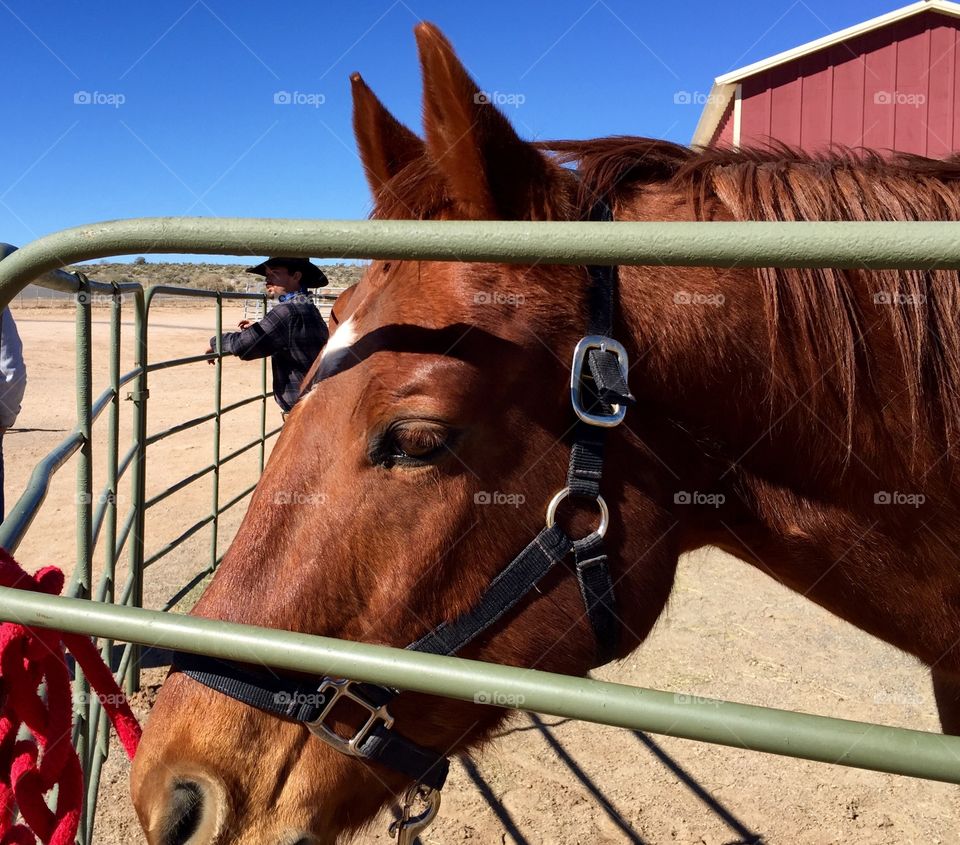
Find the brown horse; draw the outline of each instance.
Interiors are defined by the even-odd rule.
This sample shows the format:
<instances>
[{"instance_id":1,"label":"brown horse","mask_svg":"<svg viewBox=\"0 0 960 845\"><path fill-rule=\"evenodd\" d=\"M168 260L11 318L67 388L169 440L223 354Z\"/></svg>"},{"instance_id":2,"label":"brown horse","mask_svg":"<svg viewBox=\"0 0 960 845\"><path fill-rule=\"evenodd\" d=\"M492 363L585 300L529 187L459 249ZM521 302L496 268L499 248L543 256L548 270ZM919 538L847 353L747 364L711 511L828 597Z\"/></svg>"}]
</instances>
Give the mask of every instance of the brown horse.
<instances>
[{"instance_id":1,"label":"brown horse","mask_svg":"<svg viewBox=\"0 0 960 845\"><path fill-rule=\"evenodd\" d=\"M668 601L679 554L711 544L729 551L850 622L916 656L933 669L945 730L960 730L960 590L958 505L953 486L960 422L960 288L954 272L846 272L623 267L614 336L629 350L635 404L610 436L602 489L613 516L607 539L619 612L619 656L642 643ZM293 409L230 551L194 613L220 619L402 647L474 607L493 578L542 527L545 506L563 482L570 451L569 359L587 314L585 270L573 267L376 260L359 284L310 386ZM807 157L781 149L766 152L694 151L659 141L623 137L535 146L520 139L502 114L483 97L438 29L424 23L416 29L423 75L425 142L397 122L355 75L355 133L380 218L455 220L579 220L603 196L618 220L960 220L960 163L865 154ZM366 823L409 782L389 769L339 754L299 726L233 700L174 671L158 698L133 770L133 798L150 844L331 842ZM461 652L470 658L579 675L594 666L596 643L573 575L557 566L525 600ZM480 745L505 715L497 708L402 692L390 706L401 734L444 755ZM566 515L572 537L588 532L596 513L589 504ZM302 506L276 506L278 491L322 493Z\"/></svg>"}]
</instances>

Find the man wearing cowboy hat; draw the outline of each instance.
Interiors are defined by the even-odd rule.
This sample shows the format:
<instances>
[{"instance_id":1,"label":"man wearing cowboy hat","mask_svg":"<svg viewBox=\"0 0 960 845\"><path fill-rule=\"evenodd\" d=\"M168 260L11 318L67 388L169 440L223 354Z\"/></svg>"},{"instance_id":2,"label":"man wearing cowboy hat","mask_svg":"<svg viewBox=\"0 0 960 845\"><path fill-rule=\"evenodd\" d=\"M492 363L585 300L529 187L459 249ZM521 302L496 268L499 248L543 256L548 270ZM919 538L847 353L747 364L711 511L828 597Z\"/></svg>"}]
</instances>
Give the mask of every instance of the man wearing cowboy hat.
<instances>
[{"instance_id":1,"label":"man wearing cowboy hat","mask_svg":"<svg viewBox=\"0 0 960 845\"><path fill-rule=\"evenodd\" d=\"M318 310L309 297L307 289L327 286L328 280L319 268L306 259L274 257L246 271L265 277L267 296L277 302L259 322L241 321L238 326L241 331L222 334L222 353L235 355L242 360L252 360L271 356L274 396L285 418L298 397L300 385L328 338L328 330ZM210 339L207 355L215 352L216 340L216 335Z\"/></svg>"}]
</instances>

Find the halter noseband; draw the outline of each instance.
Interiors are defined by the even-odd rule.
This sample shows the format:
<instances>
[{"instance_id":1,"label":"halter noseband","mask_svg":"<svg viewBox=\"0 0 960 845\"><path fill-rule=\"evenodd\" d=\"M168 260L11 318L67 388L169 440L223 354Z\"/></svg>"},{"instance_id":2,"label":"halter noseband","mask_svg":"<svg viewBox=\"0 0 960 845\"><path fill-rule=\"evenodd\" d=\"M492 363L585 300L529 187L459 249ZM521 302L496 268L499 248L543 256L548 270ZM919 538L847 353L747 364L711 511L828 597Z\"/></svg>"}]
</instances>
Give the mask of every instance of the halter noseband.
<instances>
[{"instance_id":1,"label":"halter noseband","mask_svg":"<svg viewBox=\"0 0 960 845\"><path fill-rule=\"evenodd\" d=\"M575 345L570 378L571 402L576 418L566 484L552 499L546 513L546 526L523 551L495 577L473 610L451 621L443 622L406 648L426 653L453 655L494 624L524 598L550 570L571 554L580 592L597 644L597 666L610 661L616 653L619 638L612 579L603 542L610 516L600 491L606 433L623 421L627 406L635 401L627 386L628 360L623 346L611 338L618 283L617 266L587 266L590 283L588 333ZM434 818L450 764L445 755L417 744L396 733L388 706L400 690L356 681L326 677L319 684L255 673L240 665L206 656L177 652L173 666L191 678L234 699L281 718L300 723L339 752L382 764L415 782L406 794L403 817L397 824L401 845ZM568 497L595 501L601 513L598 527L582 539L572 540L555 522L557 507ZM349 700L366 711L366 717L350 739L339 736L327 723L338 701ZM590 212L591 221L613 220L608 203L601 201ZM409 813L417 798L427 802L427 811L414 818Z\"/></svg>"}]
</instances>

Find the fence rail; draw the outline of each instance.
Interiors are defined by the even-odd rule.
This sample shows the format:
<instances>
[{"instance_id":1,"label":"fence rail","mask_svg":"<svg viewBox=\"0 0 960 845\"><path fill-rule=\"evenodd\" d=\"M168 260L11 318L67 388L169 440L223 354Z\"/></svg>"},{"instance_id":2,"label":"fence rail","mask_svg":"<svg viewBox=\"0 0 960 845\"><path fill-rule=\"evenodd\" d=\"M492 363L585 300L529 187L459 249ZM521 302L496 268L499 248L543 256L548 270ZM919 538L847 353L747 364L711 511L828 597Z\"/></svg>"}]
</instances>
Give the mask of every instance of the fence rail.
<instances>
[{"instance_id":1,"label":"fence rail","mask_svg":"<svg viewBox=\"0 0 960 845\"><path fill-rule=\"evenodd\" d=\"M519 709L813 760L960 783L960 738L665 692L526 669L213 620L126 607L91 606L89 602L0 588L0 610L27 624L125 640L314 675L346 677L407 690L472 701L492 692L521 703Z\"/></svg>"},{"instance_id":2,"label":"fence rail","mask_svg":"<svg viewBox=\"0 0 960 845\"><path fill-rule=\"evenodd\" d=\"M56 268L84 260L152 251L243 255L284 254L296 256L576 264L628 264L725 267L802 266L865 269L960 269L960 223L563 223L262 220L195 218L143 218L80 226L39 239L18 251L0 250L0 307L6 304L30 281L68 292L111 296L111 387L92 402L89 380L90 302L78 294L78 378L78 425L36 469L23 496L0 529L0 544L13 549L22 538L49 485L50 475L78 453L78 564L71 597L50 597L0 589L0 618L103 637L105 650L115 639L127 642L119 667L129 689L137 686L137 644L157 645L321 675L331 674L454 698L472 699L489 688L524 699L523 709L810 759L960 783L960 738L725 702L706 702L652 690L182 616L140 609L143 569L208 525L212 535L210 561L168 604L169 608L216 566L218 516L244 499L252 487L222 505L219 500L218 468L259 443L261 470L267 433L265 421L266 370L261 394L223 407L220 389L221 353L148 363L146 329L150 304L156 296L169 293L216 299L219 337L224 298L251 299L253 295L100 284ZM143 527L146 510L167 497L143 495L147 446L207 421L215 425L213 461L178 483L183 486L211 477L212 510L152 555L143 556ZM214 411L146 436L147 374L209 359L217 361ZM96 703L78 712L75 736L90 781L82 841L91 842L99 771L106 753L105 716ZM254 401L264 402L259 438L227 455L220 455L219 422L223 415ZM90 472L92 424L107 408L111 457L105 496L94 515ZM136 317L137 359L134 372L119 373L119 296L132 293ZM134 445L121 458L117 452L119 390L130 383L136 411ZM117 524L116 483L131 468L135 506L122 526ZM106 542L107 565L94 602L89 602L92 549L100 538ZM129 545L130 575L114 605L113 567L123 546Z\"/></svg>"},{"instance_id":3,"label":"fence rail","mask_svg":"<svg viewBox=\"0 0 960 845\"><path fill-rule=\"evenodd\" d=\"M372 258L570 264L628 264L731 267L800 266L882 269L960 269L960 222L583 222L339 221L174 217L119 220L72 228L37 239L0 262L0 306L6 305L27 282L54 269L83 260L147 252L158 248L186 254L283 255L310 257ZM97 291L109 292L109 286L100 286Z\"/></svg>"}]
</instances>

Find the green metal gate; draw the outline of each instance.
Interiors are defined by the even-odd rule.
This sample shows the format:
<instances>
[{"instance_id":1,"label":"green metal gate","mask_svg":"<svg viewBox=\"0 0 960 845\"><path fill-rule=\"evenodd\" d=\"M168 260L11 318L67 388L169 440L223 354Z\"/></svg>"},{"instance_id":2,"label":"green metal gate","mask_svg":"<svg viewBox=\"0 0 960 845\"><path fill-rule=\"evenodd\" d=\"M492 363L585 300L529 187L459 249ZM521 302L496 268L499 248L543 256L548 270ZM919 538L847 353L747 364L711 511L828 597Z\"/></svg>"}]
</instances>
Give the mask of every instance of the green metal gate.
<instances>
[{"instance_id":1,"label":"green metal gate","mask_svg":"<svg viewBox=\"0 0 960 845\"><path fill-rule=\"evenodd\" d=\"M96 283L56 268L84 260L162 249L168 252L575 264L629 264L732 267L801 266L878 269L960 269L960 223L568 223L261 220L194 218L144 218L73 228L40 239L0 260L0 308L31 280L77 294L77 426L64 442L37 466L26 491L0 529L0 545L15 551L48 488L51 475L78 453L77 564L68 597L53 597L0 588L0 618L100 637L106 650L114 640L126 641L119 673L129 691L138 688L138 643L207 654L320 675L328 674L468 700L492 688L523 702L527 710L809 759L960 783L960 738L733 703L692 699L680 704L673 694L615 684L141 609L143 571L197 532L209 528L212 544L207 565L167 604L167 610L216 567L219 517L249 494L255 484L225 503L219 501L219 467L258 446L262 471L266 440L278 432L266 430L266 365L259 394L222 406L220 352L150 363L146 350L150 303L168 293L215 300L217 336L221 332L223 299L255 299L258 295ZM157 370L212 360L217 364L212 411L147 437L148 374ZM215 424L212 462L163 493L146 499L144 483L148 447L163 438L211 420ZM155 553L144 556L144 522L149 509L170 494L210 476L211 511ZM99 703L80 695L74 735L88 779L88 800L80 841L91 842L99 776L109 736ZM110 386L92 399L90 348L90 294L111 296ZM220 452L221 416L256 401L261 403L260 431L248 444L224 456ZM107 483L94 512L91 468L93 423L109 408ZM134 297L136 367L122 376L119 371L120 296ZM121 456L118 447L118 415L122 389L130 385L135 419L133 443ZM120 524L116 499L118 482L131 467L132 509ZM95 591L91 585L93 550L99 540L103 544L104 574ZM125 546L131 569L122 590L115 590L112 577ZM82 677L76 690L86 692Z\"/></svg>"},{"instance_id":2,"label":"green metal gate","mask_svg":"<svg viewBox=\"0 0 960 845\"><path fill-rule=\"evenodd\" d=\"M64 595L122 606L142 607L144 571L205 528L209 534L209 554L205 565L168 599L163 610L170 611L218 566L219 523L222 515L249 497L255 482L225 502L220 499L220 468L251 450L259 449L259 471L264 467L267 440L279 433L279 426L267 431L267 408L273 394L267 390L267 360L260 362L260 392L224 406L222 402L222 358L219 344L224 300L266 301L263 294L225 292L159 285L146 288L137 283L107 284L92 281L83 274L52 271L34 281L38 285L73 294L76 305L76 425L66 438L35 468L25 490L0 527L0 546L14 554L48 493L53 475L76 455L76 564ZM196 298L211 302L218 344L214 354L155 361L149 360L150 305L167 296ZM216 363L210 412L149 434L147 424L150 373L206 361ZM81 676L76 679L74 736L88 785L86 810L80 831L80 840L90 842L96 809L100 772L108 751L109 728L103 708ZM146 495L146 467L149 448L161 440L211 421L213 427L210 462L151 497ZM145 553L145 523L149 510L182 489L209 479L211 502L209 512L150 554ZM94 304L109 303L109 385L94 398L92 386L92 311ZM259 429L252 440L224 455L221 450L221 420L226 414L252 404L260 405ZM115 675L129 694L140 687L140 645L130 642L115 656L111 639L102 641L103 658L119 663ZM107 456L102 490L93 490L93 458L94 426L105 413ZM129 301L133 319L134 369L121 375L121 332L125 306ZM132 402L132 442L122 453L119 438L120 408L123 401ZM120 483L129 472L129 510L120 514ZM128 575L122 584L116 584L116 570L123 554L129 559ZM94 551L100 546L103 565L98 584L93 584ZM0 245L3 258L15 252L12 246Z\"/></svg>"}]
</instances>

